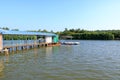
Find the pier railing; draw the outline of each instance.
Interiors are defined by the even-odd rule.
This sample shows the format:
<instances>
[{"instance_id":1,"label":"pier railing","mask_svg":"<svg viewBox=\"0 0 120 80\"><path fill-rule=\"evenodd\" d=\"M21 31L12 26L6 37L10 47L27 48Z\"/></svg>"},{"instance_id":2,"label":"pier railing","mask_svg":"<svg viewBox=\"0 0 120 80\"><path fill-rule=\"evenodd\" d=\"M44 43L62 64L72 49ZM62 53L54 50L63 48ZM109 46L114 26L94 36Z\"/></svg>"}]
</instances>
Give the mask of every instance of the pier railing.
<instances>
[{"instance_id":1,"label":"pier railing","mask_svg":"<svg viewBox=\"0 0 120 80\"><path fill-rule=\"evenodd\" d=\"M43 42L45 41L35 40L5 40L3 41L3 45L4 47L11 46L21 45L34 44Z\"/></svg>"}]
</instances>

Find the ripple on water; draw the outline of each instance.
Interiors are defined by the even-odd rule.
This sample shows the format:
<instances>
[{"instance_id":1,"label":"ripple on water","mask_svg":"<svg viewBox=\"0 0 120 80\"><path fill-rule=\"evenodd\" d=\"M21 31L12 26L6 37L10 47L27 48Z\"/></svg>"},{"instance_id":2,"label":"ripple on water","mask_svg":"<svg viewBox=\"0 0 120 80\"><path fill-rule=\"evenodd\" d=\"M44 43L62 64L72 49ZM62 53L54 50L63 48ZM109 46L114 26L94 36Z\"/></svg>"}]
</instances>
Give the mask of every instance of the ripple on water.
<instances>
[{"instance_id":1,"label":"ripple on water","mask_svg":"<svg viewBox=\"0 0 120 80\"><path fill-rule=\"evenodd\" d=\"M120 42L116 41L80 41L80 45L54 47L47 47L25 51L23 52L18 52L18 53L13 55L9 55L9 57L1 56L0 56L3 60L4 62L7 60L6 64L5 62L4 64L4 68L2 72L0 75L1 80L119 80L120 78L120 60L119 55L120 57L119 51L120 53L120 46L117 44L120 44Z\"/></svg>"}]
</instances>

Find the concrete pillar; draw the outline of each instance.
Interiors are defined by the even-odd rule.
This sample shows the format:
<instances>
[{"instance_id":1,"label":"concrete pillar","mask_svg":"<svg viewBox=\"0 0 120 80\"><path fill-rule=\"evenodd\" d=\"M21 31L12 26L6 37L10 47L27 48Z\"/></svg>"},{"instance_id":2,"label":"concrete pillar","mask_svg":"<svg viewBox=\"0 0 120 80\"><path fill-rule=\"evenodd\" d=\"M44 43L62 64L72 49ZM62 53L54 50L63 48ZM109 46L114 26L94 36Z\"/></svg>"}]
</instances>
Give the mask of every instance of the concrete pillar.
<instances>
[{"instance_id":1,"label":"concrete pillar","mask_svg":"<svg viewBox=\"0 0 120 80\"><path fill-rule=\"evenodd\" d=\"M0 35L0 50L4 49L3 48L3 37L1 33Z\"/></svg>"}]
</instances>

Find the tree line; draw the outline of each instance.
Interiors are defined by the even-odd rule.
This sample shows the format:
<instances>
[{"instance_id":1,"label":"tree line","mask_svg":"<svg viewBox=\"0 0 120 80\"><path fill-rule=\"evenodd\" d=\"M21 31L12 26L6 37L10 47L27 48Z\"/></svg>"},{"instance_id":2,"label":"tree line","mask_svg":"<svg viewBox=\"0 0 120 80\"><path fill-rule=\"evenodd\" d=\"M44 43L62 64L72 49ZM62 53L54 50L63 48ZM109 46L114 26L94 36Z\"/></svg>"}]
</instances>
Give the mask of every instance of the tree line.
<instances>
[{"instance_id":1,"label":"tree line","mask_svg":"<svg viewBox=\"0 0 120 80\"><path fill-rule=\"evenodd\" d=\"M58 35L59 33L60 38L62 38L62 36L72 36L72 39L83 40L120 40L120 30L98 30L92 31L81 29L77 28L79 29L69 29L65 28L65 30L60 32L56 32Z\"/></svg>"},{"instance_id":2,"label":"tree line","mask_svg":"<svg viewBox=\"0 0 120 80\"><path fill-rule=\"evenodd\" d=\"M59 36L61 40L62 38L62 36L70 36L73 38L71 39L82 40L120 40L120 30L97 30L91 31L78 28L79 29L69 29L65 28L64 31L57 32L53 32L53 30L49 31L45 30L46 29L42 30L41 29L35 30L28 30L26 31L33 32L45 32L50 33L48 32L53 33L60 35ZM4 35L4 39L7 40L12 40L12 39L16 40L21 39L21 40L32 39L36 39L36 36L30 36L16 35L12 36L14 35ZM2 27L4 28L0 28L1 29L6 30L10 30L8 27ZM19 31L19 29L11 29L12 32L13 31ZM68 39L70 38L65 38Z\"/></svg>"},{"instance_id":3,"label":"tree line","mask_svg":"<svg viewBox=\"0 0 120 80\"><path fill-rule=\"evenodd\" d=\"M3 35L3 39L6 40L36 40L38 38L36 36L32 36L20 35Z\"/></svg>"}]
</instances>

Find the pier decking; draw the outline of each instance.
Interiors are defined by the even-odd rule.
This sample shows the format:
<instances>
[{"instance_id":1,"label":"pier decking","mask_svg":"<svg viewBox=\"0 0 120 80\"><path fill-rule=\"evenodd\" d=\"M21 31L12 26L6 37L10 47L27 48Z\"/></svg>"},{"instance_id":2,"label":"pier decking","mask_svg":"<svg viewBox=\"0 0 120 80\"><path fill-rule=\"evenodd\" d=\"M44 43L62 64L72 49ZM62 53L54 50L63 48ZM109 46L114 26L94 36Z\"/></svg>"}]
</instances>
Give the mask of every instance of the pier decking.
<instances>
[{"instance_id":1,"label":"pier decking","mask_svg":"<svg viewBox=\"0 0 120 80\"><path fill-rule=\"evenodd\" d=\"M11 46L7 46L3 47L3 50L8 49L8 51L14 51L17 50L15 51L28 49L34 48L43 47L56 46L60 46L60 43L34 43L36 44L32 43L34 44L24 44Z\"/></svg>"}]
</instances>

